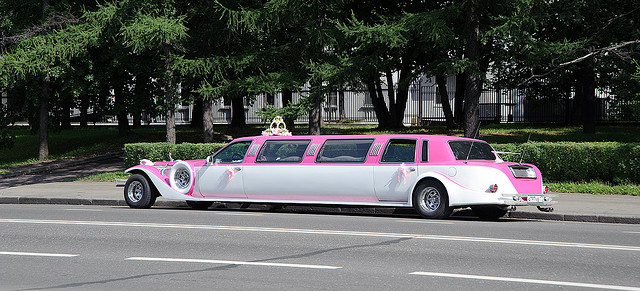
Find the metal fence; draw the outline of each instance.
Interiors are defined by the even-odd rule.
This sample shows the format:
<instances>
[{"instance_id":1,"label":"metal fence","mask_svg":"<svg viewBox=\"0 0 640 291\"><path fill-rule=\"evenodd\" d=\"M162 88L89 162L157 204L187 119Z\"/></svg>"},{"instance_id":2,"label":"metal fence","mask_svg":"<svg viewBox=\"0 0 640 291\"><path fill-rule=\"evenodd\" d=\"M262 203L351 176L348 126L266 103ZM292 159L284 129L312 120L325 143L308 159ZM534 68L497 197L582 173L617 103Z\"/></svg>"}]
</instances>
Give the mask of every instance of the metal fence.
<instances>
[{"instance_id":1,"label":"metal fence","mask_svg":"<svg viewBox=\"0 0 640 291\"><path fill-rule=\"evenodd\" d=\"M527 97L517 90L494 89L486 89L481 95L479 105L479 115L481 120L495 122L526 122L565 123L579 117L574 116L573 94L560 98L545 96ZM337 91L329 92L322 106L322 117L325 122L338 122L341 118L340 107L344 108L344 118L352 122L361 123L377 123L375 112L368 91L356 88L348 88L342 91L344 98ZM403 123L408 124L420 124L433 121L444 121L445 118L438 87L432 78L422 78L410 86ZM596 105L595 120L601 122L638 121L640 117L640 102L634 103L629 114L608 91L601 90L596 93ZM282 107L282 93L273 95L261 94L252 98L251 102L245 101L244 107L247 124L263 124L267 122L256 113L267 106ZM215 123L226 124L231 122L232 113L231 104L227 100L213 103L213 119ZM177 122L181 124L189 123L193 117L193 107L189 105L178 106L176 113ZM455 103L455 75L447 78L447 93L452 107ZM299 91L293 93L293 102L298 102L309 95L309 87L304 87ZM164 117L143 116L144 122L164 122ZM101 122L115 123L116 119L112 116L103 116ZM304 115L295 121L299 123L308 123L308 116ZM382 89L388 105L387 89ZM7 96L3 95L2 103L7 103ZM75 110L77 116L79 111Z\"/></svg>"},{"instance_id":2,"label":"metal fence","mask_svg":"<svg viewBox=\"0 0 640 291\"><path fill-rule=\"evenodd\" d=\"M539 97L535 98L528 97L517 90L494 89L485 89L481 95L479 105L479 115L481 120L501 123L510 122L531 122L564 123L573 118L573 96L566 98ZM329 93L322 107L322 117L325 122L336 122L340 120L340 103L344 104L344 117L348 120L359 123L377 123L376 115L368 91L360 89L348 88L342 91L344 99L339 98L339 92L335 91ZM438 86L430 79L426 78L411 85L403 122L407 124L414 124L429 121L444 121L445 118ZM259 124L266 123L256 112L268 106L282 107L282 101L281 94L272 95L262 94L257 96L251 104L245 104L245 115L247 124ZM604 122L629 121L615 111L616 107L615 99L606 91L598 91L596 95L596 121ZM231 105L220 102L214 105L214 123L229 123L231 119ZM455 77L450 77L448 81L447 92L452 107L455 102ZM293 93L293 103L309 95L308 87ZM302 123L308 122L308 116L304 115L296 121ZM386 90L383 90L388 105L388 98Z\"/></svg>"}]
</instances>

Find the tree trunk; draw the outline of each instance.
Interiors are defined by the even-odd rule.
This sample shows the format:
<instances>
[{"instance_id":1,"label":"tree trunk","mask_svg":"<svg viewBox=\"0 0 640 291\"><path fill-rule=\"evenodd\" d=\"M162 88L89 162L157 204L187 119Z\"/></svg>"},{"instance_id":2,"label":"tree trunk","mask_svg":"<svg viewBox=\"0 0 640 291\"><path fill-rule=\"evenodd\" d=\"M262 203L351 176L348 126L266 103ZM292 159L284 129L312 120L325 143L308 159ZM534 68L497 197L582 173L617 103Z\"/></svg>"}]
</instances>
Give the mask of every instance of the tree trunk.
<instances>
[{"instance_id":1,"label":"tree trunk","mask_svg":"<svg viewBox=\"0 0 640 291\"><path fill-rule=\"evenodd\" d=\"M48 139L48 135L49 95L49 88L50 77L48 73L47 73L42 82L42 93L40 97L39 124L39 159L42 160L46 159L49 155Z\"/></svg>"},{"instance_id":2,"label":"tree trunk","mask_svg":"<svg viewBox=\"0 0 640 291\"><path fill-rule=\"evenodd\" d=\"M464 136L473 138L477 136L479 125L479 114L478 110L480 97L483 83L483 76L481 75L480 52L480 23L479 25L480 13L479 0L470 0L467 4L467 30L466 35L465 58L469 59L472 66L466 73L466 79L464 109L465 122L464 127Z\"/></svg>"},{"instance_id":3,"label":"tree trunk","mask_svg":"<svg viewBox=\"0 0 640 291\"><path fill-rule=\"evenodd\" d=\"M378 127L381 128L390 128L391 118L383 97L379 79L373 76L366 79L367 88L372 102L372 105L377 119L379 124Z\"/></svg>"},{"instance_id":4,"label":"tree trunk","mask_svg":"<svg viewBox=\"0 0 640 291\"><path fill-rule=\"evenodd\" d=\"M177 140L176 135L176 124L175 109L173 103L168 103L167 106L165 113L166 117L165 121L166 123L166 142L172 144L176 144Z\"/></svg>"},{"instance_id":5,"label":"tree trunk","mask_svg":"<svg viewBox=\"0 0 640 291\"><path fill-rule=\"evenodd\" d=\"M73 105L73 101L72 97L69 96L63 100L62 101L61 116L60 115L61 127L63 129L71 129L71 113Z\"/></svg>"},{"instance_id":6,"label":"tree trunk","mask_svg":"<svg viewBox=\"0 0 640 291\"><path fill-rule=\"evenodd\" d=\"M466 73L460 73L456 75L456 83L454 107L454 117L456 126L460 129L464 122L464 93L466 86Z\"/></svg>"},{"instance_id":7,"label":"tree trunk","mask_svg":"<svg viewBox=\"0 0 640 291\"><path fill-rule=\"evenodd\" d=\"M192 128L202 128L203 126L203 105L204 101L200 98L196 98L193 104L192 115L190 126Z\"/></svg>"},{"instance_id":8,"label":"tree trunk","mask_svg":"<svg viewBox=\"0 0 640 291\"><path fill-rule=\"evenodd\" d=\"M203 100L202 105L202 115L201 115L203 126L203 134L204 142L209 143L214 141L213 118L213 106L212 102L207 100Z\"/></svg>"},{"instance_id":9,"label":"tree trunk","mask_svg":"<svg viewBox=\"0 0 640 291\"><path fill-rule=\"evenodd\" d=\"M141 113L132 113L132 127L135 128L140 128L142 124L141 115Z\"/></svg>"},{"instance_id":10,"label":"tree trunk","mask_svg":"<svg viewBox=\"0 0 640 291\"><path fill-rule=\"evenodd\" d=\"M395 93L395 88L393 80L393 75L390 69L385 72L387 84L388 102L389 107L388 105L390 116L391 114L392 124L395 120L395 113L397 113ZM380 96L384 96L381 93Z\"/></svg>"},{"instance_id":11,"label":"tree trunk","mask_svg":"<svg viewBox=\"0 0 640 291\"><path fill-rule=\"evenodd\" d=\"M231 111L232 117L231 124L229 124L233 127L245 127L246 125L245 111L244 104L244 98L246 97L233 97L232 99L231 97L232 113Z\"/></svg>"},{"instance_id":12,"label":"tree trunk","mask_svg":"<svg viewBox=\"0 0 640 291\"><path fill-rule=\"evenodd\" d=\"M123 85L120 81L120 78L112 78L112 82L114 86L113 88L115 103L115 108L118 124L118 135L123 136L127 135L130 131L127 109L124 101L123 90Z\"/></svg>"},{"instance_id":13,"label":"tree trunk","mask_svg":"<svg viewBox=\"0 0 640 291\"><path fill-rule=\"evenodd\" d=\"M456 128L456 126L448 95L447 88L446 76L442 75L436 75L436 82L438 87L442 105L444 116L445 114L446 127L448 130L452 130Z\"/></svg>"},{"instance_id":14,"label":"tree trunk","mask_svg":"<svg viewBox=\"0 0 640 291\"><path fill-rule=\"evenodd\" d=\"M88 100L88 96L84 96L81 101L80 104L80 115L79 119L81 128L86 128L88 125Z\"/></svg>"},{"instance_id":15,"label":"tree trunk","mask_svg":"<svg viewBox=\"0 0 640 291\"><path fill-rule=\"evenodd\" d=\"M407 59L403 60L403 64L400 73L400 77L398 82L397 91L394 110L390 111L393 122L392 126L395 128L404 128L403 121L409 94L409 90L411 79L412 67L409 63L408 56Z\"/></svg>"},{"instance_id":16,"label":"tree trunk","mask_svg":"<svg viewBox=\"0 0 640 291\"><path fill-rule=\"evenodd\" d=\"M578 73L576 98L579 95L582 102L582 117L583 133L588 134L595 134L596 128L595 124L596 114L595 106L596 101L595 92L595 74L592 61L588 60L581 64Z\"/></svg>"},{"instance_id":17,"label":"tree trunk","mask_svg":"<svg viewBox=\"0 0 640 291\"><path fill-rule=\"evenodd\" d=\"M42 81L42 95L40 99L39 122L39 159L41 160L46 159L49 155L48 139L48 135L49 95L49 90L50 76L47 72ZM49 4L49 0L42 0L42 17L43 21L46 17Z\"/></svg>"},{"instance_id":18,"label":"tree trunk","mask_svg":"<svg viewBox=\"0 0 640 291\"><path fill-rule=\"evenodd\" d=\"M318 85L312 85L311 92L309 98L312 98L312 108L309 114L309 135L321 135L322 119L322 104L324 100L324 94L319 91Z\"/></svg>"},{"instance_id":19,"label":"tree trunk","mask_svg":"<svg viewBox=\"0 0 640 291\"><path fill-rule=\"evenodd\" d=\"M339 118L339 122L342 123L346 122L345 103L345 97L344 90L341 86L340 89L338 92L338 104Z\"/></svg>"},{"instance_id":20,"label":"tree trunk","mask_svg":"<svg viewBox=\"0 0 640 291\"><path fill-rule=\"evenodd\" d=\"M176 134L176 120L175 115L176 99L177 89L175 86L173 78L173 71L171 67L171 63L169 57L171 53L171 48L168 44L164 46L165 68L165 77L166 77L164 90L165 108L165 112L166 120L165 118L166 128L166 142L174 145L177 141Z\"/></svg>"}]
</instances>

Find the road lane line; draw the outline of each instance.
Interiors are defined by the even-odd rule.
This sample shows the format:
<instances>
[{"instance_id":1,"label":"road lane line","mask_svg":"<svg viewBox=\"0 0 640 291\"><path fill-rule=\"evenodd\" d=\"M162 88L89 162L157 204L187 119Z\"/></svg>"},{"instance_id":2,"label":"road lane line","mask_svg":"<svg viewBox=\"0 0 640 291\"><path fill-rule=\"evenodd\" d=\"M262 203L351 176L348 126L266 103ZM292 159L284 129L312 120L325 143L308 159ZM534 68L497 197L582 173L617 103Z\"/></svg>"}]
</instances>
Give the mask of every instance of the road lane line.
<instances>
[{"instance_id":1,"label":"road lane line","mask_svg":"<svg viewBox=\"0 0 640 291\"><path fill-rule=\"evenodd\" d=\"M630 231L626 231L623 233L636 234L640 234L640 232Z\"/></svg>"},{"instance_id":2,"label":"road lane line","mask_svg":"<svg viewBox=\"0 0 640 291\"><path fill-rule=\"evenodd\" d=\"M238 265L267 266L278 267L304 268L311 269L341 269L342 267L335 266L303 264L283 263L252 262L244 261L217 260L203 259L191 259L169 258L140 257L139 257L131 257L124 260L144 261L171 262L201 263L215 264Z\"/></svg>"},{"instance_id":3,"label":"road lane line","mask_svg":"<svg viewBox=\"0 0 640 291\"><path fill-rule=\"evenodd\" d=\"M66 211L79 211L96 212L102 212L105 210L97 209L82 209L78 208L76 209L63 209Z\"/></svg>"},{"instance_id":4,"label":"road lane line","mask_svg":"<svg viewBox=\"0 0 640 291\"><path fill-rule=\"evenodd\" d=\"M76 257L79 255L71 254L67 254L47 253L42 253L22 252L6 252L0 251L0 255L4 255L25 256L32 256L53 257Z\"/></svg>"},{"instance_id":5,"label":"road lane line","mask_svg":"<svg viewBox=\"0 0 640 291\"><path fill-rule=\"evenodd\" d=\"M459 278L466 279L485 280L494 281L513 282L522 283L539 284L552 285L576 287L601 289L616 290L625 290L640 291L640 287L635 287L610 285L574 282L557 281L547 280L531 279L521 278L503 277L489 276L473 275L463 274L445 273L427 272L413 272L409 275L417 275L439 277Z\"/></svg>"},{"instance_id":6,"label":"road lane line","mask_svg":"<svg viewBox=\"0 0 640 291\"><path fill-rule=\"evenodd\" d=\"M493 238L438 235L368 232L331 230L302 229L288 228L253 227L209 225L175 224L146 223L124 222L92 221L48 220L22 219L0 219L0 223L50 224L65 225L117 226L122 227L170 228L171 229L191 229L216 230L258 232L286 233L305 234L332 235L371 237L400 238L409 238L435 240L458 241L509 244L580 248L631 251L640 252L640 247L636 246L612 245L600 244L546 241L525 240Z\"/></svg>"}]
</instances>

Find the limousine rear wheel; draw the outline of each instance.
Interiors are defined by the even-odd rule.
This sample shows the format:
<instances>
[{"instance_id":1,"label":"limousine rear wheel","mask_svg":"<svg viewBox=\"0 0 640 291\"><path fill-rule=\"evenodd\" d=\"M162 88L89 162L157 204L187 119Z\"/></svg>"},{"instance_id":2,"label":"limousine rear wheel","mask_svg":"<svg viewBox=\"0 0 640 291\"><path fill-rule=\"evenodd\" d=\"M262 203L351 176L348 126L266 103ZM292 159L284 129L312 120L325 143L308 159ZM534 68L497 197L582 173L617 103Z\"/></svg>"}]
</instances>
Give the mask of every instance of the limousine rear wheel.
<instances>
[{"instance_id":1,"label":"limousine rear wheel","mask_svg":"<svg viewBox=\"0 0 640 291\"><path fill-rule=\"evenodd\" d=\"M125 185L124 194L124 198L128 206L132 208L149 208L155 203L156 197L146 177L140 174L134 174L130 176Z\"/></svg>"},{"instance_id":2,"label":"limousine rear wheel","mask_svg":"<svg viewBox=\"0 0 640 291\"><path fill-rule=\"evenodd\" d=\"M427 180L419 184L414 191L413 198L413 204L415 209L422 217L429 218L446 218L450 216L452 212L452 208L449 205L447 192L444 186L439 182L431 180Z\"/></svg>"}]
</instances>

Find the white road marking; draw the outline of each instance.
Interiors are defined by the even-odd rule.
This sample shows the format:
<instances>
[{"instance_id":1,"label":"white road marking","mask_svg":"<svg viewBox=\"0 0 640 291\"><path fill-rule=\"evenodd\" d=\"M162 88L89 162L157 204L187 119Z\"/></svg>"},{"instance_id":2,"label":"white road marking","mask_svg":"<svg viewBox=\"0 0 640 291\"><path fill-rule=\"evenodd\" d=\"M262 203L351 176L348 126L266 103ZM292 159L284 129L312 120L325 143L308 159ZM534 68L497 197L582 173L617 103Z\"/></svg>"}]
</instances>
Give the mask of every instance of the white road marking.
<instances>
[{"instance_id":1,"label":"white road marking","mask_svg":"<svg viewBox=\"0 0 640 291\"><path fill-rule=\"evenodd\" d=\"M481 280L512 282L522 283L539 284L552 285L576 287L601 289L616 290L627 290L640 291L640 287L619 286L615 285L608 285L587 283L573 282L557 281L533 279L489 276L461 274L447 273L425 272L413 272L409 275L417 275L441 277L457 278Z\"/></svg>"},{"instance_id":2,"label":"white road marking","mask_svg":"<svg viewBox=\"0 0 640 291\"><path fill-rule=\"evenodd\" d=\"M640 232L630 231L626 231L623 233L636 234L640 234Z\"/></svg>"},{"instance_id":3,"label":"white road marking","mask_svg":"<svg viewBox=\"0 0 640 291\"><path fill-rule=\"evenodd\" d=\"M78 208L76 209L63 209L66 211L82 211L97 212L101 212L105 210L95 209L82 209Z\"/></svg>"},{"instance_id":4,"label":"white road marking","mask_svg":"<svg viewBox=\"0 0 640 291\"><path fill-rule=\"evenodd\" d=\"M145 261L168 262L175 262L198 263L216 264L239 265L266 266L279 267L304 268L311 269L341 269L342 267L335 266L317 265L302 264L282 263L253 262L241 261L220 260L198 259L163 258L142 257L130 257L125 260Z\"/></svg>"},{"instance_id":5,"label":"white road marking","mask_svg":"<svg viewBox=\"0 0 640 291\"><path fill-rule=\"evenodd\" d=\"M79 255L71 254L67 254L47 253L42 253L22 252L4 252L0 251L0 255L4 255L25 256L32 256L53 257L75 257Z\"/></svg>"},{"instance_id":6,"label":"white road marking","mask_svg":"<svg viewBox=\"0 0 640 291\"><path fill-rule=\"evenodd\" d=\"M367 232L353 231L327 230L284 228L256 227L232 226L210 225L174 224L146 223L124 222L92 221L50 220L20 219L0 219L0 223L23 223L27 224L72 225L108 226L129 227L163 228L180 229L224 230L229 231L265 232L280 233L312 234L327 235L359 236L364 237L405 238L436 240L476 242L508 244L527 245L597 249L632 251L640 252L640 247L636 246L613 245L582 243L547 241L526 240L459 236L436 235L395 233Z\"/></svg>"}]
</instances>

